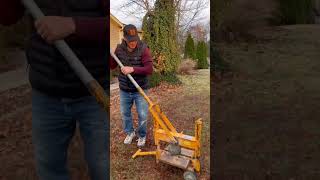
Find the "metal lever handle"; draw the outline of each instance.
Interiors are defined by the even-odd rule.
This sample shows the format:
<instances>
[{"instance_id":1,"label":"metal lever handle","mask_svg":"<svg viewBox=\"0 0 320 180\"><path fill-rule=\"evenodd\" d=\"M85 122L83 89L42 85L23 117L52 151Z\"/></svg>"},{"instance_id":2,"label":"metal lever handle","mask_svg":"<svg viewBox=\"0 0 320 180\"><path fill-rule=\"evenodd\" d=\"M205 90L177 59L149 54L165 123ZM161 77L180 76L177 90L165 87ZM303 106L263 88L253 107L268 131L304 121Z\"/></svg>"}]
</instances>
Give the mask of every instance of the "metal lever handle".
<instances>
[{"instance_id":1,"label":"metal lever handle","mask_svg":"<svg viewBox=\"0 0 320 180\"><path fill-rule=\"evenodd\" d=\"M109 99L100 84L95 80L72 50L67 44L64 40L58 40L53 43L60 53L61 53L75 73L80 79L88 89L90 93L94 96L100 105L107 111L109 111ZM21 0L22 3L26 9L30 12L34 19L38 19L44 17L44 15L40 8L37 5L33 0Z\"/></svg>"}]
</instances>

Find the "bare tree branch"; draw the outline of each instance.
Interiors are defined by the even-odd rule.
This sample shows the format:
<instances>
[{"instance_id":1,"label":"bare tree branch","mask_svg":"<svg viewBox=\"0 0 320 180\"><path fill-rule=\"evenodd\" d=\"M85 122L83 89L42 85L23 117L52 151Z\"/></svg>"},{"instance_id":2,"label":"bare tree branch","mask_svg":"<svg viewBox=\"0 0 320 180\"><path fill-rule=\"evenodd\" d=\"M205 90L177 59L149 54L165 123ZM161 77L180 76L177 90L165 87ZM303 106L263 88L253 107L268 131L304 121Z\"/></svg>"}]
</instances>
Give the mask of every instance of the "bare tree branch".
<instances>
[{"instance_id":1,"label":"bare tree branch","mask_svg":"<svg viewBox=\"0 0 320 180\"><path fill-rule=\"evenodd\" d=\"M205 17L201 17L201 12L209 6L209 0L173 0L174 2L174 6L176 14L176 33L178 36L179 41L183 41L184 40L186 31L190 28L190 26L203 19ZM129 16L129 15L134 16L138 19L142 20L144 15L147 13L153 12L154 10L155 0L125 0L125 1L118 9L118 11L120 11Z\"/></svg>"},{"instance_id":2,"label":"bare tree branch","mask_svg":"<svg viewBox=\"0 0 320 180\"><path fill-rule=\"evenodd\" d=\"M174 0L174 1L176 12L177 27L183 27L182 30L184 30L188 28L190 24L191 24L197 20L198 20L201 11L208 7L209 1L210 0ZM138 19L142 19L142 14L146 14L146 12L148 12L153 11L155 2L155 0L127 0L117 9L127 15L133 15L137 17Z\"/></svg>"}]
</instances>

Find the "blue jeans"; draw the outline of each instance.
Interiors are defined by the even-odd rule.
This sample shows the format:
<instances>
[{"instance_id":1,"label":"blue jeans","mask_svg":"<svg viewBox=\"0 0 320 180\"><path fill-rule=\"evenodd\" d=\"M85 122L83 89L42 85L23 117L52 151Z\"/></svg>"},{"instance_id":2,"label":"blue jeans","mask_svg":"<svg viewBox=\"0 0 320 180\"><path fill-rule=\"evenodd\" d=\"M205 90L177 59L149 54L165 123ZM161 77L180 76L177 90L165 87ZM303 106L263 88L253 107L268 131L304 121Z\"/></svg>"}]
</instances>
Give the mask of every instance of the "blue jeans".
<instances>
[{"instance_id":1,"label":"blue jeans","mask_svg":"<svg viewBox=\"0 0 320 180\"><path fill-rule=\"evenodd\" d=\"M32 138L35 152L36 166L38 175L40 180L70 180L69 174L67 168L67 154L68 146L75 132L76 125L78 121L81 137L84 143L85 152L85 156L88 166L90 175L92 180L104 180L109 179L109 129L108 114L99 106L94 97L89 96L76 99L58 98L50 97L42 93L32 89Z\"/></svg>"},{"instance_id":2,"label":"blue jeans","mask_svg":"<svg viewBox=\"0 0 320 180\"><path fill-rule=\"evenodd\" d=\"M138 114L138 127L137 132L139 137L145 137L147 132L147 124L148 108L148 104L144 98L138 93L140 92L128 92L121 90L120 91L120 106L123 123L123 127L124 131L128 134L134 132L132 116L131 109L134 103L135 103L137 112ZM147 92L146 90L143 91Z\"/></svg>"}]
</instances>

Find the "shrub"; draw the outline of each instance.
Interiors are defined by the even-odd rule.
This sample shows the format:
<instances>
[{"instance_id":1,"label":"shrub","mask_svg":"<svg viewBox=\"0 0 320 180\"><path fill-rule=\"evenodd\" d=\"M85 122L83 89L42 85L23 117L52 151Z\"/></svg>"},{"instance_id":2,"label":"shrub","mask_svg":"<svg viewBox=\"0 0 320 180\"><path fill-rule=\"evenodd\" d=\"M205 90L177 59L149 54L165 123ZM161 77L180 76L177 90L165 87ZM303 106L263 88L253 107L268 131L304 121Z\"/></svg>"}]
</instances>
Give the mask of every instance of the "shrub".
<instances>
[{"instance_id":1,"label":"shrub","mask_svg":"<svg viewBox=\"0 0 320 180\"><path fill-rule=\"evenodd\" d=\"M267 26L270 18L272 17L274 11L275 5L272 0L257 0L253 1L249 0L228 0L224 1L218 0L214 3L219 7L213 9L218 13L212 15L215 22L214 32L215 38L222 40L228 40L232 41L242 39L249 40L255 38L251 32L253 30L260 27Z\"/></svg>"},{"instance_id":2,"label":"shrub","mask_svg":"<svg viewBox=\"0 0 320 180\"><path fill-rule=\"evenodd\" d=\"M184 58L190 58L195 59L195 48L194 41L190 33L189 33L186 41L185 44Z\"/></svg>"},{"instance_id":3,"label":"shrub","mask_svg":"<svg viewBox=\"0 0 320 180\"><path fill-rule=\"evenodd\" d=\"M207 55L207 48L205 42L201 41L197 44L197 50L196 54L197 60L197 68L200 69L204 69L208 68Z\"/></svg>"},{"instance_id":4,"label":"shrub","mask_svg":"<svg viewBox=\"0 0 320 180\"><path fill-rule=\"evenodd\" d=\"M184 75L184 74L189 75L193 74L196 67L196 62L194 60L188 59L186 59L182 61L178 68L178 73Z\"/></svg>"},{"instance_id":5,"label":"shrub","mask_svg":"<svg viewBox=\"0 0 320 180\"><path fill-rule=\"evenodd\" d=\"M160 84L161 80L161 74L158 72L153 72L153 73L149 78L149 85L151 88L154 87L158 86Z\"/></svg>"}]
</instances>

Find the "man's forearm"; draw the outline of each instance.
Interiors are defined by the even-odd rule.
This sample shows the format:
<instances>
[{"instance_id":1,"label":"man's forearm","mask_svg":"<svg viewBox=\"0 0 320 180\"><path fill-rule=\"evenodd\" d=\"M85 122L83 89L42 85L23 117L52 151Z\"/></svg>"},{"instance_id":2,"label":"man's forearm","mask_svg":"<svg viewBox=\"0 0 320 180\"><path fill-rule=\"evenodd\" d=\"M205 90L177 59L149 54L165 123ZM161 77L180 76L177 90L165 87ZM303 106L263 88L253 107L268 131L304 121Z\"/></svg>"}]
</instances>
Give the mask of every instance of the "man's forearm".
<instances>
[{"instance_id":1,"label":"man's forearm","mask_svg":"<svg viewBox=\"0 0 320 180\"><path fill-rule=\"evenodd\" d=\"M88 41L103 42L107 42L108 35L109 35L108 31L109 27L109 18L105 17L94 18L84 17L73 17L76 27L75 36L76 38L81 40L82 41Z\"/></svg>"},{"instance_id":2,"label":"man's forearm","mask_svg":"<svg viewBox=\"0 0 320 180\"><path fill-rule=\"evenodd\" d=\"M143 65L145 66L142 67L133 67L134 71L134 74L147 75L151 75L153 71L152 62L149 62Z\"/></svg>"}]
</instances>

